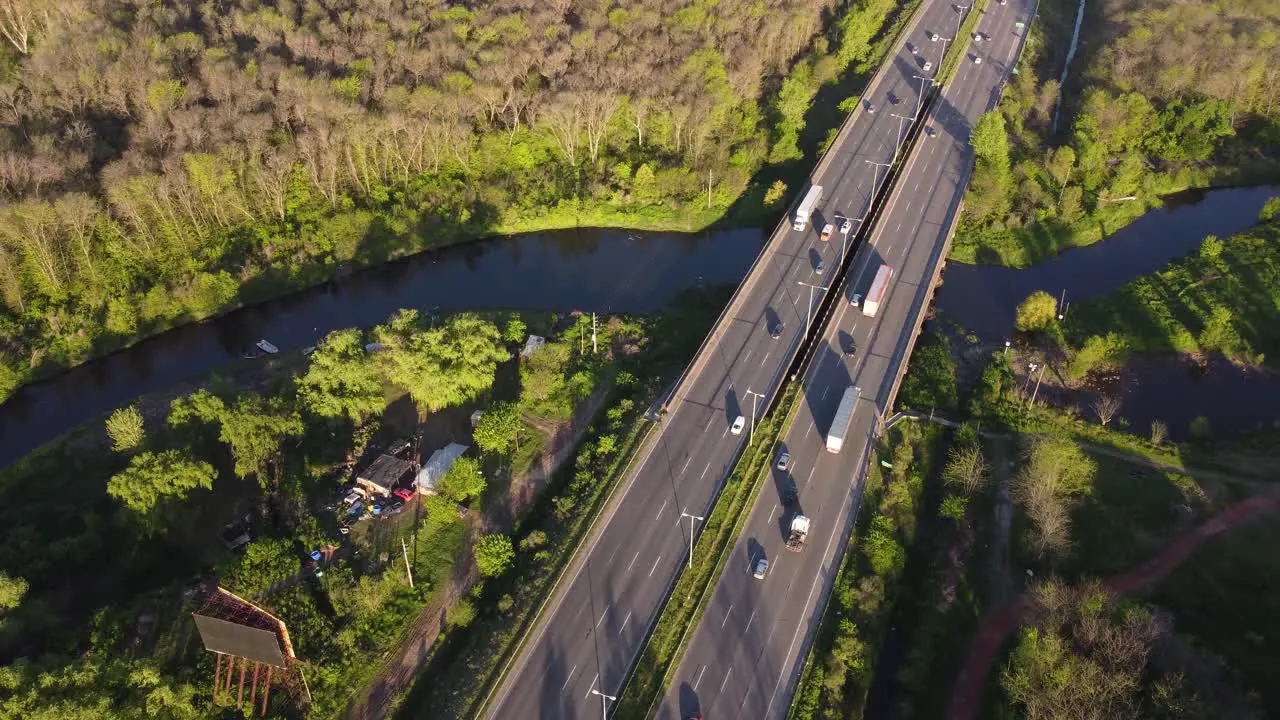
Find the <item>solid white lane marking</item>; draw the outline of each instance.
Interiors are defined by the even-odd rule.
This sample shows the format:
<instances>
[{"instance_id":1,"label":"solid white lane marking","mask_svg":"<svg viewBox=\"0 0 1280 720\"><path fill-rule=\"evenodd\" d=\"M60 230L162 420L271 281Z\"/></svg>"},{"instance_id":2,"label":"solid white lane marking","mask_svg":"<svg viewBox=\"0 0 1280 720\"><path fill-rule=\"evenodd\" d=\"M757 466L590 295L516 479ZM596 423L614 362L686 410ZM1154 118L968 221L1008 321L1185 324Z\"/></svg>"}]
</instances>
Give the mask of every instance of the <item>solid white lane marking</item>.
<instances>
[{"instance_id":1,"label":"solid white lane marking","mask_svg":"<svg viewBox=\"0 0 1280 720\"><path fill-rule=\"evenodd\" d=\"M661 558L660 554L655 560L648 575L651 578Z\"/></svg>"},{"instance_id":2,"label":"solid white lane marking","mask_svg":"<svg viewBox=\"0 0 1280 720\"><path fill-rule=\"evenodd\" d=\"M703 665L698 674L692 687L695 692L696 692L700 682L708 666Z\"/></svg>"},{"instance_id":3,"label":"solid white lane marking","mask_svg":"<svg viewBox=\"0 0 1280 720\"><path fill-rule=\"evenodd\" d=\"M639 552L637 551L630 564L628 565L627 572L630 572L635 563L638 558Z\"/></svg>"},{"instance_id":4,"label":"solid white lane marking","mask_svg":"<svg viewBox=\"0 0 1280 720\"><path fill-rule=\"evenodd\" d=\"M733 608L733 604L731 604L727 610L724 618L722 621L721 628L723 628L730 616Z\"/></svg>"},{"instance_id":5,"label":"solid white lane marking","mask_svg":"<svg viewBox=\"0 0 1280 720\"><path fill-rule=\"evenodd\" d=\"M627 624L631 616L631 611L628 611L627 615L618 632L619 636L624 631Z\"/></svg>"},{"instance_id":6,"label":"solid white lane marking","mask_svg":"<svg viewBox=\"0 0 1280 720\"><path fill-rule=\"evenodd\" d=\"M565 689L574 676L577 667L576 663L571 670L569 675L562 686L561 691Z\"/></svg>"}]
</instances>

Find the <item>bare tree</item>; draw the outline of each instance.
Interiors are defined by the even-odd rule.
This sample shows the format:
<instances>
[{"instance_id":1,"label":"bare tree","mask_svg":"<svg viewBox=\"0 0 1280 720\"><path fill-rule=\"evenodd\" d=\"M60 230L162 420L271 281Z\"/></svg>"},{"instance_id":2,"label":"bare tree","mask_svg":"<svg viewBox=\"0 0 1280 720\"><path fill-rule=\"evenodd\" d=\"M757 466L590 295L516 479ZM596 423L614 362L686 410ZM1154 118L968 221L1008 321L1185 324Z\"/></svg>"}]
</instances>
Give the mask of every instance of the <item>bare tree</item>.
<instances>
[{"instance_id":1,"label":"bare tree","mask_svg":"<svg viewBox=\"0 0 1280 720\"><path fill-rule=\"evenodd\" d=\"M48 26L50 19L48 8L44 6L46 0L0 0L0 31L18 51L25 55L30 53L29 43L32 35L39 32Z\"/></svg>"},{"instance_id":2,"label":"bare tree","mask_svg":"<svg viewBox=\"0 0 1280 720\"><path fill-rule=\"evenodd\" d=\"M1104 394L1096 398L1091 407L1097 415L1102 425L1107 426L1121 406L1122 400L1118 395Z\"/></svg>"},{"instance_id":3,"label":"bare tree","mask_svg":"<svg viewBox=\"0 0 1280 720\"><path fill-rule=\"evenodd\" d=\"M943 477L946 482L956 485L963 489L966 494L972 494L980 490L988 481L990 467L977 444L964 447L952 447L949 453L949 460L943 471Z\"/></svg>"},{"instance_id":4,"label":"bare tree","mask_svg":"<svg viewBox=\"0 0 1280 720\"><path fill-rule=\"evenodd\" d=\"M1168 425L1163 421L1154 419L1151 423L1151 442L1156 445L1162 444L1167 437L1168 431Z\"/></svg>"}]
</instances>

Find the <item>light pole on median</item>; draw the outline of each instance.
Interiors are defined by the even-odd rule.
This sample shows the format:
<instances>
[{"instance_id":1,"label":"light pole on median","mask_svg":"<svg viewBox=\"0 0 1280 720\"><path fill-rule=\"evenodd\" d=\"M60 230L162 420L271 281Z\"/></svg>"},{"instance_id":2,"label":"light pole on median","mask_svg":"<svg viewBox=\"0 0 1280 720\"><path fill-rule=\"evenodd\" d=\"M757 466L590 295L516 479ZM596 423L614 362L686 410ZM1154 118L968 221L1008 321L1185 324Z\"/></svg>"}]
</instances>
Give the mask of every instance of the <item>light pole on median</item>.
<instances>
[{"instance_id":1,"label":"light pole on median","mask_svg":"<svg viewBox=\"0 0 1280 720\"><path fill-rule=\"evenodd\" d=\"M808 331L811 320L811 315L814 290L819 290L825 292L828 288L820 286L816 286L802 281L797 281L798 285L807 286L810 290L809 302L807 308L805 330Z\"/></svg>"},{"instance_id":2,"label":"light pole on median","mask_svg":"<svg viewBox=\"0 0 1280 720\"><path fill-rule=\"evenodd\" d=\"M607 720L607 702L616 701L618 697L608 695L593 688L591 690L591 694L597 695L601 697L602 716L602 720Z\"/></svg>"},{"instance_id":3,"label":"light pole on median","mask_svg":"<svg viewBox=\"0 0 1280 720\"><path fill-rule=\"evenodd\" d=\"M962 5L955 5L958 14L957 19L957 26L956 35L958 39L960 29L966 10L970 9L970 6Z\"/></svg>"},{"instance_id":4,"label":"light pole on median","mask_svg":"<svg viewBox=\"0 0 1280 720\"><path fill-rule=\"evenodd\" d=\"M754 392L748 388L745 392L746 395L752 396L753 402L751 421L749 436L749 443L753 441L754 433L754 426L757 410L756 399L763 399L764 395L762 393Z\"/></svg>"},{"instance_id":5,"label":"light pole on median","mask_svg":"<svg viewBox=\"0 0 1280 720\"><path fill-rule=\"evenodd\" d=\"M918 75L913 75L913 78L921 81L920 90L918 96L917 108L914 114L919 115L922 104L923 91L926 85L932 83L932 78L923 77Z\"/></svg>"},{"instance_id":6,"label":"light pole on median","mask_svg":"<svg viewBox=\"0 0 1280 720\"><path fill-rule=\"evenodd\" d=\"M869 160L865 160L866 163L871 164L875 167L873 178L873 184L871 194L871 199L873 203L878 187L878 171L881 166L887 169L891 167L891 163L881 163Z\"/></svg>"},{"instance_id":7,"label":"light pole on median","mask_svg":"<svg viewBox=\"0 0 1280 720\"><path fill-rule=\"evenodd\" d=\"M942 54L941 54L938 66L933 74L936 78L937 72L941 70L942 63L945 62L946 54L946 47L947 43L953 41L955 38L940 38L938 39L943 43L942 48Z\"/></svg>"},{"instance_id":8,"label":"light pole on median","mask_svg":"<svg viewBox=\"0 0 1280 720\"><path fill-rule=\"evenodd\" d=\"M847 243L849 235L852 231L852 227L849 232L842 233L843 236L842 241L842 249L838 266L842 266L846 252L847 254ZM861 223L864 218L859 218L851 221L854 222ZM873 180L873 192L874 190L874 178Z\"/></svg>"},{"instance_id":9,"label":"light pole on median","mask_svg":"<svg viewBox=\"0 0 1280 720\"><path fill-rule=\"evenodd\" d=\"M705 517L701 516L697 516L683 511L681 513L681 518L690 518L689 546L688 567L691 568L692 564L692 559L694 535L694 521L705 521Z\"/></svg>"},{"instance_id":10,"label":"light pole on median","mask_svg":"<svg viewBox=\"0 0 1280 720\"><path fill-rule=\"evenodd\" d=\"M904 120L908 125L915 118L911 118L894 113L891 113L892 116L900 120L899 132L895 146L894 155L896 159L902 139L903 130L905 126L903 122Z\"/></svg>"}]
</instances>

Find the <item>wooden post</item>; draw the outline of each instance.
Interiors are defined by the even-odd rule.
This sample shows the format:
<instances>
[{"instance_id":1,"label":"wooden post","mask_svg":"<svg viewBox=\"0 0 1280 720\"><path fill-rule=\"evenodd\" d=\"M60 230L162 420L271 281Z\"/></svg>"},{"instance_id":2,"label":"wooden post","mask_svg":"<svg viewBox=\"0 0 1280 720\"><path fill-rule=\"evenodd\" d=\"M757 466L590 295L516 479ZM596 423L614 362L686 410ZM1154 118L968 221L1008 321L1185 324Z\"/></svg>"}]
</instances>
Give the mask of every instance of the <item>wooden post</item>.
<instances>
[{"instance_id":1,"label":"wooden post","mask_svg":"<svg viewBox=\"0 0 1280 720\"><path fill-rule=\"evenodd\" d=\"M407 552L407 547L403 538L401 538L402 549L407 577L410 587L413 588L414 586L411 569Z\"/></svg>"},{"instance_id":2,"label":"wooden post","mask_svg":"<svg viewBox=\"0 0 1280 720\"><path fill-rule=\"evenodd\" d=\"M261 666L259 663L255 662L253 667L253 671L251 689L251 695L250 704L252 705L256 704L256 694Z\"/></svg>"},{"instance_id":3,"label":"wooden post","mask_svg":"<svg viewBox=\"0 0 1280 720\"><path fill-rule=\"evenodd\" d=\"M216 703L220 695L221 679L221 671L223 656L221 653L215 653L217 657L215 668L215 678L213 692L213 698Z\"/></svg>"},{"instance_id":4,"label":"wooden post","mask_svg":"<svg viewBox=\"0 0 1280 720\"><path fill-rule=\"evenodd\" d=\"M265 717L267 713L267 707L271 684L272 666L268 665L266 675L264 689L264 694L262 702L261 711L262 716Z\"/></svg>"},{"instance_id":5,"label":"wooden post","mask_svg":"<svg viewBox=\"0 0 1280 720\"><path fill-rule=\"evenodd\" d=\"M227 699L229 700L231 685L234 671L235 657L231 656L232 657L228 660L227 671L225 675L223 692Z\"/></svg>"},{"instance_id":6,"label":"wooden post","mask_svg":"<svg viewBox=\"0 0 1280 720\"><path fill-rule=\"evenodd\" d=\"M245 673L247 662L247 658L241 657L240 674L237 699L237 707L243 706L243 693L245 681Z\"/></svg>"}]
</instances>

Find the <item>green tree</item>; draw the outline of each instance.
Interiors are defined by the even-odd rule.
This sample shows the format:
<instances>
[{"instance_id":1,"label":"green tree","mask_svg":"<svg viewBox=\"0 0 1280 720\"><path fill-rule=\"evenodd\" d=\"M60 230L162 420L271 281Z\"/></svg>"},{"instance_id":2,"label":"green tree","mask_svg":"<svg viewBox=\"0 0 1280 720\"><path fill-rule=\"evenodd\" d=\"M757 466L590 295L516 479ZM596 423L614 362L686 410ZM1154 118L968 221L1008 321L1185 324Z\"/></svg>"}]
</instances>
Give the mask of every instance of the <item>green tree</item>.
<instances>
[{"instance_id":1,"label":"green tree","mask_svg":"<svg viewBox=\"0 0 1280 720\"><path fill-rule=\"evenodd\" d=\"M998 177L1006 177L1010 169L1009 140L1003 115L999 109L989 111L980 116L971 133L971 143L977 160L995 172Z\"/></svg>"},{"instance_id":2,"label":"green tree","mask_svg":"<svg viewBox=\"0 0 1280 720\"><path fill-rule=\"evenodd\" d=\"M163 501L184 499L196 488L210 489L216 475L212 466L207 463L193 460L176 450L167 450L157 453L142 453L133 457L128 467L115 475L107 482L107 493L136 512L145 515Z\"/></svg>"},{"instance_id":3,"label":"green tree","mask_svg":"<svg viewBox=\"0 0 1280 720\"><path fill-rule=\"evenodd\" d=\"M526 340L527 332L526 324L518 315L514 315L505 322L502 334L502 338L504 342L514 344L522 343Z\"/></svg>"},{"instance_id":4,"label":"green tree","mask_svg":"<svg viewBox=\"0 0 1280 720\"><path fill-rule=\"evenodd\" d=\"M299 435L305 430L300 416L280 398L263 396L252 393L244 393L238 398L236 404L222 414L220 439L229 446L234 460L234 468L237 475L244 479L256 473L265 488L269 481L262 471L267 463L279 454L281 444L285 438Z\"/></svg>"},{"instance_id":5,"label":"green tree","mask_svg":"<svg viewBox=\"0 0 1280 720\"><path fill-rule=\"evenodd\" d=\"M969 499L963 496L956 496L952 495L944 498L939 507L939 516L959 523L964 521L966 516Z\"/></svg>"},{"instance_id":6,"label":"green tree","mask_svg":"<svg viewBox=\"0 0 1280 720\"><path fill-rule=\"evenodd\" d=\"M382 373L373 356L366 352L361 331L354 328L333 331L322 340L311 357L307 371L298 381L298 394L303 406L312 412L323 417L346 416L357 423L384 410L387 404Z\"/></svg>"},{"instance_id":7,"label":"green tree","mask_svg":"<svg viewBox=\"0 0 1280 720\"><path fill-rule=\"evenodd\" d=\"M1035 291L1024 300L1018 307L1016 313L1015 326L1019 331L1028 332L1038 331L1048 329L1057 319L1057 298L1044 291Z\"/></svg>"},{"instance_id":8,"label":"green tree","mask_svg":"<svg viewBox=\"0 0 1280 720\"><path fill-rule=\"evenodd\" d=\"M441 494L457 503L465 503L471 499L480 497L486 488L487 484L478 461L472 457L463 456L458 458L440 480L438 490Z\"/></svg>"},{"instance_id":9,"label":"green tree","mask_svg":"<svg viewBox=\"0 0 1280 720\"><path fill-rule=\"evenodd\" d=\"M113 449L118 452L124 452L135 449L140 446L144 439L145 433L142 415L134 406L128 406L114 411L106 422L106 430L113 443Z\"/></svg>"},{"instance_id":10,"label":"green tree","mask_svg":"<svg viewBox=\"0 0 1280 720\"><path fill-rule=\"evenodd\" d=\"M1204 416L1197 416L1191 422L1189 428L1189 434L1192 439L1199 441L1207 441L1211 436L1211 428L1208 419Z\"/></svg>"},{"instance_id":11,"label":"green tree","mask_svg":"<svg viewBox=\"0 0 1280 720\"><path fill-rule=\"evenodd\" d=\"M481 536L476 543L474 551L477 568L483 576L493 577L503 574L510 566L514 558L514 551L510 538L501 534L487 534Z\"/></svg>"},{"instance_id":12,"label":"green tree","mask_svg":"<svg viewBox=\"0 0 1280 720\"><path fill-rule=\"evenodd\" d=\"M521 369L522 384L521 401L527 405L531 405L547 400L565 387L565 373L572 356L573 350L568 344L549 342L531 353L522 364Z\"/></svg>"},{"instance_id":13,"label":"green tree","mask_svg":"<svg viewBox=\"0 0 1280 720\"><path fill-rule=\"evenodd\" d=\"M1269 198L1264 204L1259 216L1260 222L1269 222L1280 216L1280 196Z\"/></svg>"},{"instance_id":14,"label":"green tree","mask_svg":"<svg viewBox=\"0 0 1280 720\"><path fill-rule=\"evenodd\" d=\"M1211 262L1217 261L1221 256L1224 246L1223 241L1215 235L1208 235L1203 239L1198 252L1199 257L1203 260Z\"/></svg>"},{"instance_id":15,"label":"green tree","mask_svg":"<svg viewBox=\"0 0 1280 720\"><path fill-rule=\"evenodd\" d=\"M301 562L294 550L292 540L283 538L256 540L248 544L241 555L228 559L220 571L221 583L236 593L249 598L260 596L277 582L289 578L301 568Z\"/></svg>"},{"instance_id":16,"label":"green tree","mask_svg":"<svg viewBox=\"0 0 1280 720\"><path fill-rule=\"evenodd\" d=\"M420 326L417 311L401 310L386 324L375 329L375 337L384 344L384 351L379 355L391 381L406 389L421 409L430 412L472 401L492 385L498 363L508 359L509 355L503 347L497 327L473 314L455 315L437 327L425 329Z\"/></svg>"},{"instance_id":17,"label":"green tree","mask_svg":"<svg viewBox=\"0 0 1280 720\"><path fill-rule=\"evenodd\" d=\"M785 199L787 191L787 185L784 181L779 179L774 181L770 186L764 195L763 202L766 206L772 207Z\"/></svg>"},{"instance_id":18,"label":"green tree","mask_svg":"<svg viewBox=\"0 0 1280 720\"><path fill-rule=\"evenodd\" d=\"M512 402L497 402L486 409L474 429L473 438L477 446L484 452L504 454L514 445L518 448L518 434L521 427L521 421L518 407Z\"/></svg>"},{"instance_id":19,"label":"green tree","mask_svg":"<svg viewBox=\"0 0 1280 720\"><path fill-rule=\"evenodd\" d=\"M28 591L28 584L22 577L11 577L0 571L0 611L11 610L18 607Z\"/></svg>"}]
</instances>

